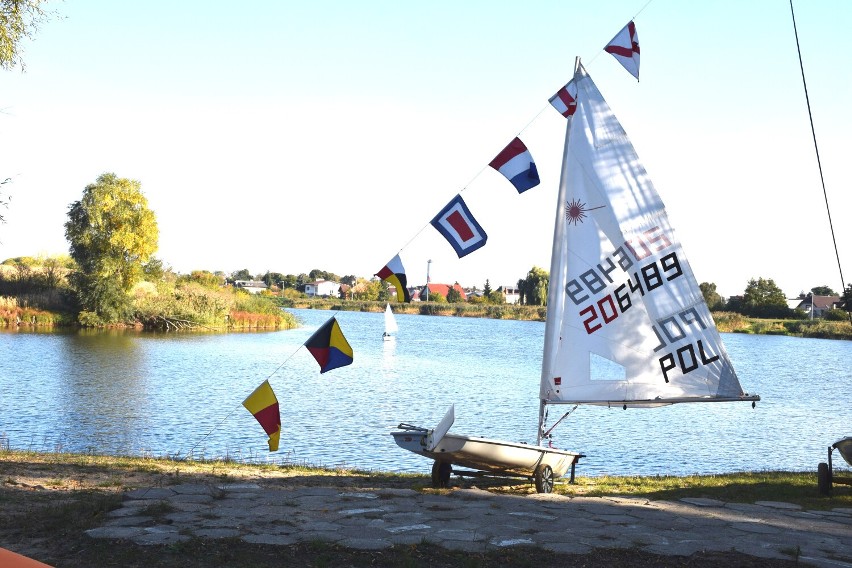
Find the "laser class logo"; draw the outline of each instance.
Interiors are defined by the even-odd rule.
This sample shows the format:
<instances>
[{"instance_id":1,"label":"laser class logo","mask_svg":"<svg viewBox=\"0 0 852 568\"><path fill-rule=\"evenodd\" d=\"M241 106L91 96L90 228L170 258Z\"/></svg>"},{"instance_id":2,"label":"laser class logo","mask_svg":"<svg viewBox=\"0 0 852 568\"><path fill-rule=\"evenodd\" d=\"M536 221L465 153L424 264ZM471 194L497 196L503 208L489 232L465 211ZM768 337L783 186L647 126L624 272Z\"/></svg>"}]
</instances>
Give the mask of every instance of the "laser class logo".
<instances>
[{"instance_id":1,"label":"laser class logo","mask_svg":"<svg viewBox=\"0 0 852 568\"><path fill-rule=\"evenodd\" d=\"M569 224L574 224L575 226L583 222L587 216L587 212L606 207L604 206L595 207L591 208L587 208L586 204L579 201L579 200L574 199L565 205L566 218Z\"/></svg>"}]
</instances>

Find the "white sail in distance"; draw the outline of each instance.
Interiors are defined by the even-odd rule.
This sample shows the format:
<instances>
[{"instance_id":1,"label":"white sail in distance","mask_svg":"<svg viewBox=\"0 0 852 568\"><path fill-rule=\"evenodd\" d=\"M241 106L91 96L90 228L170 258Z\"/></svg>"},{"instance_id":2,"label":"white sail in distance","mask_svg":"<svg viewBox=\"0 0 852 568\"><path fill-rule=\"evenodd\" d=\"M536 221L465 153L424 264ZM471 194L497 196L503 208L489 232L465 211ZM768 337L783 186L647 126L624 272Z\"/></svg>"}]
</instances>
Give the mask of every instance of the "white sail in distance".
<instances>
[{"instance_id":1,"label":"white sail in distance","mask_svg":"<svg viewBox=\"0 0 852 568\"><path fill-rule=\"evenodd\" d=\"M398 325L396 321L395 317L390 305L387 303L386 309L384 313L384 319L385 335L392 335L398 333Z\"/></svg>"},{"instance_id":2,"label":"white sail in distance","mask_svg":"<svg viewBox=\"0 0 852 568\"><path fill-rule=\"evenodd\" d=\"M663 204L619 121L581 65L574 79L578 94L576 111L569 120L556 218L540 396L543 404L565 403L646 406L684 402L760 400L744 392L687 260L670 224Z\"/></svg>"}]
</instances>

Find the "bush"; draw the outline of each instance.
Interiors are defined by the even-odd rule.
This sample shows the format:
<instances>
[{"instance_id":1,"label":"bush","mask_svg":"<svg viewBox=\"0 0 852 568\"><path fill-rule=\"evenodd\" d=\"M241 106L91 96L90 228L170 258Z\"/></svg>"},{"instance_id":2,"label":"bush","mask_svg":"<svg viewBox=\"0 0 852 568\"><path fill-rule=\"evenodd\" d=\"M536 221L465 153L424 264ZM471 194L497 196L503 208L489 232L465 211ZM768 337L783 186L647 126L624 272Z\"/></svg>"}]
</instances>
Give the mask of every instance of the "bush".
<instances>
[{"instance_id":1,"label":"bush","mask_svg":"<svg viewBox=\"0 0 852 568\"><path fill-rule=\"evenodd\" d=\"M732 332L745 331L749 326L748 320L742 314L735 312L715 312L713 315L717 328L721 332Z\"/></svg>"},{"instance_id":2,"label":"bush","mask_svg":"<svg viewBox=\"0 0 852 568\"><path fill-rule=\"evenodd\" d=\"M86 327L97 327L103 324L103 322L98 315L94 312L83 310L78 313L78 322L81 326Z\"/></svg>"},{"instance_id":3,"label":"bush","mask_svg":"<svg viewBox=\"0 0 852 568\"><path fill-rule=\"evenodd\" d=\"M832 309L825 312L822 316L824 320L829 321L849 321L850 317L850 314L844 310L840 309Z\"/></svg>"},{"instance_id":4,"label":"bush","mask_svg":"<svg viewBox=\"0 0 852 568\"><path fill-rule=\"evenodd\" d=\"M820 320L815 320L802 323L801 333L802 337L829 339L849 339L852 334L852 325L847 321L840 322Z\"/></svg>"}]
</instances>

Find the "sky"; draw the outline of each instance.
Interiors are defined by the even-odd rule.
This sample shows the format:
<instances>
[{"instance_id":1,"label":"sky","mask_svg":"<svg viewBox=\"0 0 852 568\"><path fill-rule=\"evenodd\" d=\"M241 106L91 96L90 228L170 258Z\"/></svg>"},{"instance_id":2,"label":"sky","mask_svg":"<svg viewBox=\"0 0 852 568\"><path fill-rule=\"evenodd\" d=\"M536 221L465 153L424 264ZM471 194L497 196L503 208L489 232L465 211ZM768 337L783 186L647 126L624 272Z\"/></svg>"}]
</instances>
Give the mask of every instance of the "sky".
<instances>
[{"instance_id":1,"label":"sky","mask_svg":"<svg viewBox=\"0 0 852 568\"><path fill-rule=\"evenodd\" d=\"M627 132L660 195L698 281L715 283L722 296L741 294L752 278L770 278L791 298L816 286L842 287L814 146L788 0L682 2L678 0L531 0L521 3L506 0L313 2L259 0L243 5L214 0L124 2L78 0L46 4L57 15L22 45L25 70L0 71L0 177L13 180L1 192L11 199L0 228L0 259L68 253L64 230L68 207L105 171L139 181L160 228L158 258L180 274L194 270L307 273L314 269L369 278L399 252L411 284L424 284L428 265L432 282L495 287L514 284L535 265L548 270L565 121L547 102L569 79L579 56ZM852 222L848 149L852 122L852 77L846 51L852 3L844 0L795 0L796 20L834 232L846 283L852 278ZM489 236L487 246L460 259L429 221L459 192ZM487 163L518 134L537 163L542 184L521 195ZM642 51L639 83L602 48L634 17Z\"/></svg>"}]
</instances>

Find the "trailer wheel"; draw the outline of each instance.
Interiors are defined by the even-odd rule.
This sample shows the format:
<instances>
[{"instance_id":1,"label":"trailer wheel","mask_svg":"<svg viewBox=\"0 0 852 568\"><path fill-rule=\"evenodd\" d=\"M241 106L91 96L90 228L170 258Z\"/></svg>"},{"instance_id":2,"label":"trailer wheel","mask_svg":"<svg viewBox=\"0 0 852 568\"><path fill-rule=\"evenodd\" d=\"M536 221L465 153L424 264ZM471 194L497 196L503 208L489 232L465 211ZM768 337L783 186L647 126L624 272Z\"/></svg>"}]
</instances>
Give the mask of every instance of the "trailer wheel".
<instances>
[{"instance_id":1,"label":"trailer wheel","mask_svg":"<svg viewBox=\"0 0 852 568\"><path fill-rule=\"evenodd\" d=\"M435 460L433 464L431 474L433 487L438 488L444 488L448 486L452 471L452 467L450 463L437 460Z\"/></svg>"},{"instance_id":2,"label":"trailer wheel","mask_svg":"<svg viewBox=\"0 0 852 568\"><path fill-rule=\"evenodd\" d=\"M534 472L534 478L536 490L539 493L551 493L554 485L554 475L550 465L539 465Z\"/></svg>"},{"instance_id":3,"label":"trailer wheel","mask_svg":"<svg viewBox=\"0 0 852 568\"><path fill-rule=\"evenodd\" d=\"M831 472L829 471L828 464L824 462L818 463L818 486L820 494L826 496L830 495L832 486Z\"/></svg>"}]
</instances>

